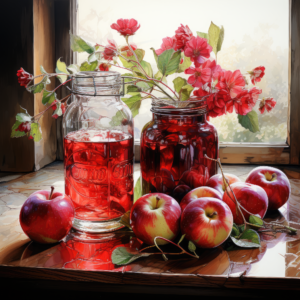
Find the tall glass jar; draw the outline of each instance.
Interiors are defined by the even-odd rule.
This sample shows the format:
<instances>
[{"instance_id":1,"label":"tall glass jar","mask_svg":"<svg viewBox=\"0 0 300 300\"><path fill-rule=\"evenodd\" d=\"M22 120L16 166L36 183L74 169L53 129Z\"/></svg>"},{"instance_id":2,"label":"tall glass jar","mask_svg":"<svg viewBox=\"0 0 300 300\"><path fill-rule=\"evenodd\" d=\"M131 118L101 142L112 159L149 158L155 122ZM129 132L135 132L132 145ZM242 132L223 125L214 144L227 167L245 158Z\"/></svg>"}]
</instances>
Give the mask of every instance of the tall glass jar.
<instances>
[{"instance_id":1,"label":"tall glass jar","mask_svg":"<svg viewBox=\"0 0 300 300\"><path fill-rule=\"evenodd\" d=\"M207 108L205 100L196 99L183 102L175 102L170 105L169 101L159 100L153 100L152 105L153 119L143 129L141 136L141 151L140 155L141 173L142 194L153 192L161 192L172 196L179 201L182 196L190 190L200 186L204 186L209 178L217 173L217 163L206 158L205 155L212 158L217 159L219 154L218 141L218 137L216 129L206 118Z\"/></svg>"},{"instance_id":2,"label":"tall glass jar","mask_svg":"<svg viewBox=\"0 0 300 300\"><path fill-rule=\"evenodd\" d=\"M63 125L64 139L65 193L72 199L75 209L75 216L73 227L78 230L86 232L107 232L116 230L122 226L118 221L122 215L130 209L133 203L133 165L134 161L133 144L133 118L130 110L120 99L121 75L116 72L80 72L73 79L73 102L67 109L64 115Z\"/></svg>"}]
</instances>

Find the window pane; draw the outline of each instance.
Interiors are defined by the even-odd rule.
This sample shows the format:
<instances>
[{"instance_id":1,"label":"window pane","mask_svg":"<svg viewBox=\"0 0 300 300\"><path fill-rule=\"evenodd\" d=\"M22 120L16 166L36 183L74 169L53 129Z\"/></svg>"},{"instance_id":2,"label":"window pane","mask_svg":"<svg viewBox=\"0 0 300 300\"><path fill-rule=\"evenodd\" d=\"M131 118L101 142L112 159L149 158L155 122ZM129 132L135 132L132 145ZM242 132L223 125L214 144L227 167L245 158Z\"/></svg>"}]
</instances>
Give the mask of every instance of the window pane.
<instances>
[{"instance_id":1,"label":"window pane","mask_svg":"<svg viewBox=\"0 0 300 300\"><path fill-rule=\"evenodd\" d=\"M145 3L138 0L125 1L121 0L110 1L88 0L79 0L79 34L90 41L101 44L106 44L108 39L113 38L119 46L125 44L125 40L116 31L111 29L110 25L120 18L136 18L142 26L130 40L146 51L145 60L150 62L155 73L156 67L151 47L158 49L164 37L173 36L180 24L188 25L196 36L196 31L207 32L211 21L218 25L223 25L225 29L225 37L221 52L218 55L218 62L225 70L233 70L240 69L243 74L258 66L265 66L267 75L256 85L264 90L260 98L267 97L273 97L278 103L271 113L260 114L257 103L255 109L258 113L260 132L252 133L239 125L236 114L228 114L211 120L216 126L219 133L220 141L229 142L252 142L285 143L287 135L288 80L289 12L289 0L253 0L249 2L237 0L187 0L183 1L165 0L155 0ZM139 113L135 118L135 138L139 138L142 129L145 123L151 119L150 100L144 100ZM79 62L86 60L86 54L78 54ZM177 76L171 75L168 79L168 84L172 86L172 80ZM114 69L123 73L120 69Z\"/></svg>"}]
</instances>

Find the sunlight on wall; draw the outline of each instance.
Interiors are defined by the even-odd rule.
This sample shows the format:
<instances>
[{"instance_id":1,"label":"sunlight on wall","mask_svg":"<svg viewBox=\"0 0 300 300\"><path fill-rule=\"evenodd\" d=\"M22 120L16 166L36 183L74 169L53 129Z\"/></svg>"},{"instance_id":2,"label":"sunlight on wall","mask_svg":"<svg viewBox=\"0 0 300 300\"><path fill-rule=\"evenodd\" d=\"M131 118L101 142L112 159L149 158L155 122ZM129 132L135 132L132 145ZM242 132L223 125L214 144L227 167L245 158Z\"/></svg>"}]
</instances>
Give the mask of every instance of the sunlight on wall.
<instances>
[{"instance_id":1,"label":"sunlight on wall","mask_svg":"<svg viewBox=\"0 0 300 300\"><path fill-rule=\"evenodd\" d=\"M255 108L259 115L260 132L252 133L239 125L236 114L229 114L210 120L218 129L220 141L229 142L250 142L285 143L287 135L288 81L288 41L289 33L288 18L289 0L253 0L249 2L238 0L187 0L183 1L167 0L155 0L145 3L139 0L106 2L95 0L79 0L79 35L92 42L102 44L107 44L107 39L113 38L119 46L125 44L125 40L116 31L111 29L110 25L120 18L136 18L142 26L130 40L146 51L145 60L150 62L156 74L156 66L151 47L160 48L162 38L174 35L175 31L181 24L188 25L196 36L196 31L207 32L211 21L225 27L225 37L221 52L218 55L218 62L224 69L231 70L240 69L242 73L261 65L266 66L266 76L256 85L264 90L261 97L273 97L277 102L275 109L270 113L260 114L258 110L258 102ZM151 105L150 100L146 100L142 104L139 115L135 116L135 138L139 138L140 132L146 122L151 119L150 109ZM79 63L83 62L88 57L84 54L78 54ZM172 74L168 79L169 85L176 76Z\"/></svg>"}]
</instances>

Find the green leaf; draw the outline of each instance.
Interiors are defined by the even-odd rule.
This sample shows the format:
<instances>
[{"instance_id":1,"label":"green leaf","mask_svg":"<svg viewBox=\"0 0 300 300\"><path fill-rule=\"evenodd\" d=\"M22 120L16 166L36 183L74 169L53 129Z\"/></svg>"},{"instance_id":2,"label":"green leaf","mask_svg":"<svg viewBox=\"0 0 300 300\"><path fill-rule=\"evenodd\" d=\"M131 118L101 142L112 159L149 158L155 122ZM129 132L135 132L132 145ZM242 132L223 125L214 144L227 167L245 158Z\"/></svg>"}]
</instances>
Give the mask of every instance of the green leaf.
<instances>
[{"instance_id":1,"label":"green leaf","mask_svg":"<svg viewBox=\"0 0 300 300\"><path fill-rule=\"evenodd\" d=\"M52 91L50 91L44 90L43 95L42 101L43 105L50 104L56 99L56 93Z\"/></svg>"},{"instance_id":2,"label":"green leaf","mask_svg":"<svg viewBox=\"0 0 300 300\"><path fill-rule=\"evenodd\" d=\"M208 40L208 38L209 38L207 33L205 33L197 31L196 33L198 34L196 35L202 38L204 38Z\"/></svg>"},{"instance_id":3,"label":"green leaf","mask_svg":"<svg viewBox=\"0 0 300 300\"><path fill-rule=\"evenodd\" d=\"M169 75L175 73L179 66L181 57L181 51L178 51L176 52L172 49L170 49L165 51L160 55L158 57L158 68L164 76Z\"/></svg>"},{"instance_id":4,"label":"green leaf","mask_svg":"<svg viewBox=\"0 0 300 300\"><path fill-rule=\"evenodd\" d=\"M184 240L185 236L185 234L183 234L180 239L178 243L176 244L180 245L180 243Z\"/></svg>"},{"instance_id":5,"label":"green leaf","mask_svg":"<svg viewBox=\"0 0 300 300\"><path fill-rule=\"evenodd\" d=\"M154 76L155 79L160 80L161 80L162 76L162 74L159 70ZM167 80L165 76L162 81L167 84Z\"/></svg>"},{"instance_id":6,"label":"green leaf","mask_svg":"<svg viewBox=\"0 0 300 300\"><path fill-rule=\"evenodd\" d=\"M158 66L158 55L156 53L154 48L150 48L153 52L156 63Z\"/></svg>"},{"instance_id":7,"label":"green leaf","mask_svg":"<svg viewBox=\"0 0 300 300\"><path fill-rule=\"evenodd\" d=\"M70 31L70 35L71 49L75 52L86 52L90 54L92 54L94 51L95 53L95 47L91 44L80 37L76 35L73 35Z\"/></svg>"},{"instance_id":8,"label":"green leaf","mask_svg":"<svg viewBox=\"0 0 300 300\"><path fill-rule=\"evenodd\" d=\"M220 31L221 31L220 27L219 27L212 22L211 23L208 32L208 41L211 46L212 46L213 50L213 51L216 55L218 51L217 49L220 36Z\"/></svg>"},{"instance_id":9,"label":"green leaf","mask_svg":"<svg viewBox=\"0 0 300 300\"><path fill-rule=\"evenodd\" d=\"M189 241L188 246L189 251L191 252L195 252L196 251L196 247L194 243L191 241Z\"/></svg>"},{"instance_id":10,"label":"green leaf","mask_svg":"<svg viewBox=\"0 0 300 300\"><path fill-rule=\"evenodd\" d=\"M194 89L195 88L188 84L184 86L183 86L181 90L181 100L184 101L190 98L190 95L191 93Z\"/></svg>"},{"instance_id":11,"label":"green leaf","mask_svg":"<svg viewBox=\"0 0 300 300\"><path fill-rule=\"evenodd\" d=\"M75 74L79 72L80 71L80 67L78 65L72 64L68 66L67 69L69 71L73 74Z\"/></svg>"},{"instance_id":12,"label":"green leaf","mask_svg":"<svg viewBox=\"0 0 300 300\"><path fill-rule=\"evenodd\" d=\"M48 74L45 70L43 66L40 66L40 70L42 74Z\"/></svg>"},{"instance_id":13,"label":"green leaf","mask_svg":"<svg viewBox=\"0 0 300 300\"><path fill-rule=\"evenodd\" d=\"M101 59L101 53L92 53L92 54L88 56L88 62L90 62L90 63Z\"/></svg>"},{"instance_id":14,"label":"green leaf","mask_svg":"<svg viewBox=\"0 0 300 300\"><path fill-rule=\"evenodd\" d=\"M179 63L179 69L178 67L177 73L179 73L183 72L188 68L190 67L192 63L189 57L187 57L183 54L185 53L183 51L181 54L181 59L183 59L183 61L180 65Z\"/></svg>"},{"instance_id":15,"label":"green leaf","mask_svg":"<svg viewBox=\"0 0 300 300\"><path fill-rule=\"evenodd\" d=\"M240 225L238 226L240 233L244 232L245 228L245 224Z\"/></svg>"},{"instance_id":16,"label":"green leaf","mask_svg":"<svg viewBox=\"0 0 300 300\"><path fill-rule=\"evenodd\" d=\"M136 183L134 189L134 203L142 196L141 189L141 187L140 176Z\"/></svg>"},{"instance_id":17,"label":"green leaf","mask_svg":"<svg viewBox=\"0 0 300 300\"><path fill-rule=\"evenodd\" d=\"M25 122L30 122L32 117L27 113L18 113L16 116L16 120L22 123Z\"/></svg>"},{"instance_id":18,"label":"green leaf","mask_svg":"<svg viewBox=\"0 0 300 300\"><path fill-rule=\"evenodd\" d=\"M132 113L133 117L133 118L139 113L139 109L141 105L141 102L142 96L139 94L136 95L129 98L122 98L122 100L130 109Z\"/></svg>"},{"instance_id":19,"label":"green leaf","mask_svg":"<svg viewBox=\"0 0 300 300\"><path fill-rule=\"evenodd\" d=\"M127 116L126 113L122 110L121 110L117 112L115 116L113 116L110 122L110 125L113 126L121 126L123 120L128 118L128 114Z\"/></svg>"},{"instance_id":20,"label":"green leaf","mask_svg":"<svg viewBox=\"0 0 300 300\"><path fill-rule=\"evenodd\" d=\"M141 90L138 86L134 85L130 85L128 86L127 87L127 93L139 93Z\"/></svg>"},{"instance_id":21,"label":"green leaf","mask_svg":"<svg viewBox=\"0 0 300 300\"><path fill-rule=\"evenodd\" d=\"M139 258L143 257L147 257L154 253L131 253L130 251L131 249L130 248L122 247L117 247L113 252L111 258L112 258L112 262L117 265L125 265L130 263L134 261Z\"/></svg>"},{"instance_id":22,"label":"green leaf","mask_svg":"<svg viewBox=\"0 0 300 300\"><path fill-rule=\"evenodd\" d=\"M240 234L240 232L238 226L235 224L233 224L232 231L231 232L231 236L235 237L236 239Z\"/></svg>"},{"instance_id":23,"label":"green leaf","mask_svg":"<svg viewBox=\"0 0 300 300\"><path fill-rule=\"evenodd\" d=\"M258 216L250 215L249 219L249 223L262 227L264 226L263 220L259 217Z\"/></svg>"},{"instance_id":24,"label":"green leaf","mask_svg":"<svg viewBox=\"0 0 300 300\"><path fill-rule=\"evenodd\" d=\"M67 72L67 67L65 63L60 61L60 57L57 61L56 69L56 73L62 73L69 74L68 70ZM57 78L61 81L59 82L64 83L67 79L68 76L66 75L57 75Z\"/></svg>"},{"instance_id":25,"label":"green leaf","mask_svg":"<svg viewBox=\"0 0 300 300\"><path fill-rule=\"evenodd\" d=\"M56 104L56 108L55 111L54 111L52 116L53 116L57 115L58 117L62 115L63 113L61 107L61 102L57 102Z\"/></svg>"},{"instance_id":26,"label":"green leaf","mask_svg":"<svg viewBox=\"0 0 300 300\"><path fill-rule=\"evenodd\" d=\"M131 226L130 225L130 211L128 211L124 214L123 215L122 217L121 217L119 222L123 225L127 227L131 230L132 230Z\"/></svg>"},{"instance_id":27,"label":"green leaf","mask_svg":"<svg viewBox=\"0 0 300 300\"><path fill-rule=\"evenodd\" d=\"M37 142L41 140L42 138L42 134L41 130L40 125L39 123L31 123L31 127L30 134L31 137L32 135L34 142Z\"/></svg>"},{"instance_id":28,"label":"green leaf","mask_svg":"<svg viewBox=\"0 0 300 300\"><path fill-rule=\"evenodd\" d=\"M49 80L47 76L44 76L42 80L37 84L32 85L26 88L29 92L33 92L34 94L36 93L40 93L46 86L49 82Z\"/></svg>"},{"instance_id":29,"label":"green leaf","mask_svg":"<svg viewBox=\"0 0 300 300\"><path fill-rule=\"evenodd\" d=\"M127 68L131 69L135 67L136 67L137 63L129 62L126 61L123 57L119 57L124 67ZM142 49L137 49L134 51L137 57L139 62L141 62L143 60L145 53L146 52ZM126 54L126 58L135 61L137 61L134 55L130 56L127 56Z\"/></svg>"},{"instance_id":30,"label":"green leaf","mask_svg":"<svg viewBox=\"0 0 300 300\"><path fill-rule=\"evenodd\" d=\"M24 136L25 134L26 136L26 133L22 131L23 132L19 131L16 131L16 130L22 122L18 121L16 121L12 127L11 137L14 138L15 136L15 138Z\"/></svg>"},{"instance_id":31,"label":"green leaf","mask_svg":"<svg viewBox=\"0 0 300 300\"><path fill-rule=\"evenodd\" d=\"M181 77L176 77L173 81L175 91L178 93L181 91L182 87L186 85L187 83L186 79L185 79Z\"/></svg>"},{"instance_id":32,"label":"green leaf","mask_svg":"<svg viewBox=\"0 0 300 300\"><path fill-rule=\"evenodd\" d=\"M99 62L95 61L90 64L86 61L82 63L80 67L80 71L94 71L97 67L98 63Z\"/></svg>"},{"instance_id":33,"label":"green leaf","mask_svg":"<svg viewBox=\"0 0 300 300\"><path fill-rule=\"evenodd\" d=\"M245 128L250 130L250 131L254 133L259 131L258 115L257 115L256 111L252 110L252 111L245 115L238 115L238 120L241 125Z\"/></svg>"},{"instance_id":34,"label":"green leaf","mask_svg":"<svg viewBox=\"0 0 300 300\"><path fill-rule=\"evenodd\" d=\"M242 234L240 238L238 239L234 238L236 237L230 236L230 237L234 244L240 247L249 248L259 248L260 246L260 238L257 232L251 229L246 229Z\"/></svg>"},{"instance_id":35,"label":"green leaf","mask_svg":"<svg viewBox=\"0 0 300 300\"><path fill-rule=\"evenodd\" d=\"M148 76L152 78L153 76L153 71L150 63L147 62L143 60L142 62L141 60L141 65L146 72Z\"/></svg>"},{"instance_id":36,"label":"green leaf","mask_svg":"<svg viewBox=\"0 0 300 300\"><path fill-rule=\"evenodd\" d=\"M220 29L219 37L217 45L217 51L218 53L221 49L224 39L224 28L222 25Z\"/></svg>"}]
</instances>

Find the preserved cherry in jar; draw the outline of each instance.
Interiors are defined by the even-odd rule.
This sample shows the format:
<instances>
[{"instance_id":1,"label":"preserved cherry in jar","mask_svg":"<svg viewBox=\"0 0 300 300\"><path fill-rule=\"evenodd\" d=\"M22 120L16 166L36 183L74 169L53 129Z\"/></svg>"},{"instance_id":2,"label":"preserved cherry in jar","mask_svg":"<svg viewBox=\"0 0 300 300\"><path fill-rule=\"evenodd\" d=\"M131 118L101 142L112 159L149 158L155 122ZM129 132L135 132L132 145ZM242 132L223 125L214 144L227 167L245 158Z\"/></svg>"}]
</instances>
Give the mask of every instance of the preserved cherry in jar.
<instances>
[{"instance_id":1,"label":"preserved cherry in jar","mask_svg":"<svg viewBox=\"0 0 300 300\"><path fill-rule=\"evenodd\" d=\"M185 102L177 103L173 106L168 105L162 101L153 100L152 106L153 120L145 126L141 135L141 148L140 153L142 194L153 192L158 192L165 193L172 196L176 199L180 195L184 195L190 190L205 185L209 178L217 173L217 163L206 158L205 155L216 160L219 156L218 139L217 131L213 125L206 120L206 107L205 100L192 100Z\"/></svg>"}]
</instances>

